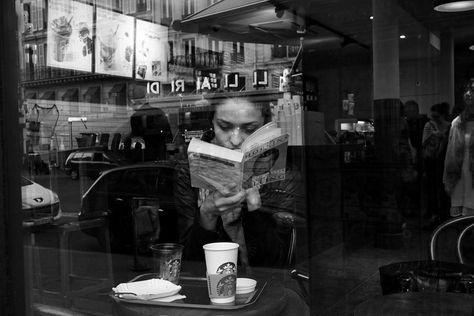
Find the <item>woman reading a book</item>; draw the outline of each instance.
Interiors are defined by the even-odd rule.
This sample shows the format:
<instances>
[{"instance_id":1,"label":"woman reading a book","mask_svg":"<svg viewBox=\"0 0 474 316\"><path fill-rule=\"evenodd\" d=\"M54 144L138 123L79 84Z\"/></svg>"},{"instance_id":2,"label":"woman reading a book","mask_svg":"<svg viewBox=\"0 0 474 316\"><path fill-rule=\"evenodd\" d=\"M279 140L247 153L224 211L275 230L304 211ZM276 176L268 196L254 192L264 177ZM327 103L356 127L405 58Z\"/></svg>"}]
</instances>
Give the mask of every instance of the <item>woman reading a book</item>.
<instances>
[{"instance_id":1,"label":"woman reading a book","mask_svg":"<svg viewBox=\"0 0 474 316\"><path fill-rule=\"evenodd\" d=\"M221 241L233 241L239 243L239 258L242 265L283 266L286 262L290 228L277 225L273 216L280 212L287 212L304 214L304 209L298 209L297 204L305 205L296 200L302 195L300 175L294 170L287 167L285 180L245 190L232 185L225 186L215 190L199 189L191 187L189 165L185 164L177 168L175 187L175 194L178 217L180 240L185 246L183 255L185 259L198 260L203 258L202 245L212 242ZM239 149L243 141L256 130L271 120L270 105L256 104L241 98L225 99L221 104L217 105L212 115L213 134L208 140L213 144L231 149Z\"/></svg>"}]
</instances>

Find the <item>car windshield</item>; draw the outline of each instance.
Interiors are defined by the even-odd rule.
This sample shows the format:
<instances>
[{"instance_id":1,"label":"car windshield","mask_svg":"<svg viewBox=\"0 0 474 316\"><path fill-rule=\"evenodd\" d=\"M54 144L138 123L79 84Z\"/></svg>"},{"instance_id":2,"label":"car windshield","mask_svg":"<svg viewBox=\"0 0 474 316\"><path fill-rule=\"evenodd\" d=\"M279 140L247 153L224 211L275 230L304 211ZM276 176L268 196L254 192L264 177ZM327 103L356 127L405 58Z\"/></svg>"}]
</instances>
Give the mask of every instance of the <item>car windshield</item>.
<instances>
[{"instance_id":1,"label":"car windshield","mask_svg":"<svg viewBox=\"0 0 474 316\"><path fill-rule=\"evenodd\" d=\"M25 186L33 184L33 182L23 177L21 179L21 186Z\"/></svg>"}]
</instances>

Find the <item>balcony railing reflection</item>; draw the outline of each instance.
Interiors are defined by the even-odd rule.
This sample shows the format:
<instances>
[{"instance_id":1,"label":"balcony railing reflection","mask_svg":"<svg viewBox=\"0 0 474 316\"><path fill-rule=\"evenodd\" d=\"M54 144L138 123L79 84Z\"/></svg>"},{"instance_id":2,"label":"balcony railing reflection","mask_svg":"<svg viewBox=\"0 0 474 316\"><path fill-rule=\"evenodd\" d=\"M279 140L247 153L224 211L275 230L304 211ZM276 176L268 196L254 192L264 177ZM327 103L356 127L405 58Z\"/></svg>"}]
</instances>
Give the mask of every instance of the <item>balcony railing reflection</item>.
<instances>
[{"instance_id":1,"label":"balcony railing reflection","mask_svg":"<svg viewBox=\"0 0 474 316\"><path fill-rule=\"evenodd\" d=\"M37 66L30 69L25 69L22 73L22 81L32 81L41 80L54 79L70 77L86 74L87 73L75 70L55 68L46 66Z\"/></svg>"},{"instance_id":2,"label":"balcony railing reflection","mask_svg":"<svg viewBox=\"0 0 474 316\"><path fill-rule=\"evenodd\" d=\"M202 51L195 54L182 55L178 55L171 57L170 64L179 66L192 67L209 67L211 68L221 66L223 65L223 52L206 51Z\"/></svg>"}]
</instances>

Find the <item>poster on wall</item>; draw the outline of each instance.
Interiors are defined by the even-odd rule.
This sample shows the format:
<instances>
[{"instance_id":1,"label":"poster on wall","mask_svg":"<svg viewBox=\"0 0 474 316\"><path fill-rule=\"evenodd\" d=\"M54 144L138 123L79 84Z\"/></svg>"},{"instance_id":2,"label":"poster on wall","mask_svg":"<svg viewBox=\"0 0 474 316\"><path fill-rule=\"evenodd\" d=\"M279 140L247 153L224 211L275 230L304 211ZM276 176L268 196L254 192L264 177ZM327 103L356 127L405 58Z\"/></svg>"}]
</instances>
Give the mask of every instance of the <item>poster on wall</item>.
<instances>
[{"instance_id":1,"label":"poster on wall","mask_svg":"<svg viewBox=\"0 0 474 316\"><path fill-rule=\"evenodd\" d=\"M93 9L91 5L67 0L50 0L48 4L47 44L47 66L68 69L84 71L91 71L92 61L92 39Z\"/></svg>"},{"instance_id":2,"label":"poster on wall","mask_svg":"<svg viewBox=\"0 0 474 316\"><path fill-rule=\"evenodd\" d=\"M136 78L138 79L158 81L167 81L167 56L168 34L168 28L160 25L141 20L137 20L136 28L136 73Z\"/></svg>"},{"instance_id":3,"label":"poster on wall","mask_svg":"<svg viewBox=\"0 0 474 316\"><path fill-rule=\"evenodd\" d=\"M101 8L97 8L96 36L95 47L95 72L105 74L128 77L132 77L133 71L134 43L134 18L126 15L121 14Z\"/></svg>"}]
</instances>

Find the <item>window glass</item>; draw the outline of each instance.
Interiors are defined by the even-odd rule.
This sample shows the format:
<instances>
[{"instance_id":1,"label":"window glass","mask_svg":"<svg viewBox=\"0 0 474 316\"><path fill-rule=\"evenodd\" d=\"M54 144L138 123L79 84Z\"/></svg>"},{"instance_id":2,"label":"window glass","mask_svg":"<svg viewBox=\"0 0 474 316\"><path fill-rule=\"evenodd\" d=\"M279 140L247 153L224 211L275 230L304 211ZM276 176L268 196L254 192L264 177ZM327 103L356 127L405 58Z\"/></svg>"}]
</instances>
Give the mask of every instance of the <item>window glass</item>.
<instances>
[{"instance_id":1,"label":"window glass","mask_svg":"<svg viewBox=\"0 0 474 316\"><path fill-rule=\"evenodd\" d=\"M43 305L58 311L110 315L159 313L178 315L187 311L217 313L295 315L357 315L387 301L395 309L409 306L411 296L422 307L437 306L419 313L433 315L449 307L473 305L446 303L442 300L472 292L472 249L469 225L474 208L472 179L473 81L473 11L458 7L456 12L449 12L449 6L434 7L432 1L386 0L374 1L219 0L15 0L17 47L2 47L2 56L16 55L18 62L18 104L7 104L6 109L19 115L22 171L2 170L22 177L21 185L25 259L25 300L30 314L39 314ZM170 304L124 295L103 295L143 274L140 278L165 277L182 286L183 299ZM239 246L236 256L216 267L206 264L204 245L225 241ZM163 275L153 246L168 242L182 246L181 258L173 257ZM257 280L256 290L237 288L234 265L239 276ZM443 223L453 225L439 233L436 228ZM223 299L234 306L213 304ZM395 310L400 314L411 314L414 310ZM130 293L135 283L122 291Z\"/></svg>"}]
</instances>

